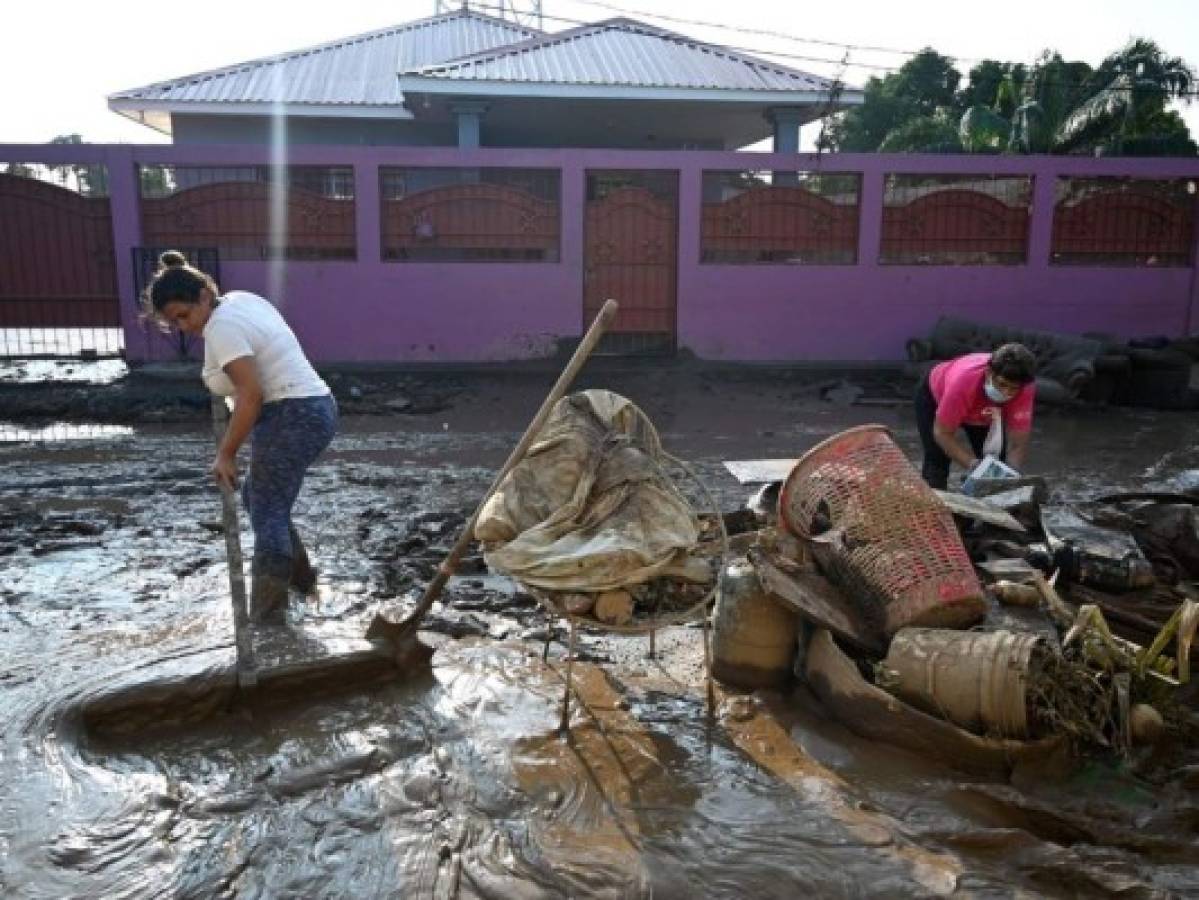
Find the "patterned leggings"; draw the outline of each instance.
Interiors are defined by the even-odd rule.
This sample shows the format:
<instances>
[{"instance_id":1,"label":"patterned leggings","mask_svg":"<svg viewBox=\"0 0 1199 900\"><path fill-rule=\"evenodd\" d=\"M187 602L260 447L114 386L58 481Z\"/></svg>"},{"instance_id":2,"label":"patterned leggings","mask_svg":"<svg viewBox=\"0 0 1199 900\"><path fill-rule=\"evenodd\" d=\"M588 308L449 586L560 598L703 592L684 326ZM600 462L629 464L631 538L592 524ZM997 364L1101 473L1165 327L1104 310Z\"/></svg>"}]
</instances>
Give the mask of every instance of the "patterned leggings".
<instances>
[{"instance_id":1,"label":"patterned leggings","mask_svg":"<svg viewBox=\"0 0 1199 900\"><path fill-rule=\"evenodd\" d=\"M242 501L248 510L255 539L255 556L268 553L288 557L292 555L289 527L292 509L300 491L306 470L329 444L335 432L338 416L336 402L331 395L280 400L264 404L252 432L249 471L242 485Z\"/></svg>"}]
</instances>

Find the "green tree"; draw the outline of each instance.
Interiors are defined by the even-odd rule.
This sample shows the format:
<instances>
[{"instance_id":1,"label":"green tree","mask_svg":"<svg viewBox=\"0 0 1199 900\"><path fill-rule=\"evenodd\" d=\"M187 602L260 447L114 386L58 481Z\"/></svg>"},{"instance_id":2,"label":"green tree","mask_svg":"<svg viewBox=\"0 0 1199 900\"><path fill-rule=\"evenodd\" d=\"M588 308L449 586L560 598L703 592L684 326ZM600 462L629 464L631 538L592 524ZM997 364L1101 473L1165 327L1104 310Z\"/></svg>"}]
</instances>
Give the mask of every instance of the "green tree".
<instances>
[{"instance_id":1,"label":"green tree","mask_svg":"<svg viewBox=\"0 0 1199 900\"><path fill-rule=\"evenodd\" d=\"M911 116L905 104L884 90L884 80L871 76L863 89L863 103L850 109L829 123L821 133L819 148L846 152L868 152L876 150L889 131Z\"/></svg>"},{"instance_id":2,"label":"green tree","mask_svg":"<svg viewBox=\"0 0 1199 900\"><path fill-rule=\"evenodd\" d=\"M967 82L955 99L955 106L964 112L974 107L991 107L995 102L1000 86L1008 77L1009 65L995 60L988 60L980 62L969 70L967 77Z\"/></svg>"},{"instance_id":3,"label":"green tree","mask_svg":"<svg viewBox=\"0 0 1199 900\"><path fill-rule=\"evenodd\" d=\"M891 130L878 148L879 152L905 152L960 153L963 149L959 136L958 129L951 117L943 113L914 118Z\"/></svg>"},{"instance_id":4,"label":"green tree","mask_svg":"<svg viewBox=\"0 0 1199 900\"><path fill-rule=\"evenodd\" d=\"M141 188L141 196L146 197L161 197L168 196L172 190L167 168L163 166L144 165L139 167L139 176Z\"/></svg>"},{"instance_id":5,"label":"green tree","mask_svg":"<svg viewBox=\"0 0 1199 900\"><path fill-rule=\"evenodd\" d=\"M995 112L1007 118L1011 118L1020 104L1024 83L1027 78L1027 71L1022 64L1012 65L1012 70L998 86L992 107Z\"/></svg>"},{"instance_id":6,"label":"green tree","mask_svg":"<svg viewBox=\"0 0 1199 900\"><path fill-rule=\"evenodd\" d=\"M970 69L965 85L950 59L927 48L911 58L895 73L867 80L862 104L836 117L822 132L818 147L849 152L939 150L954 148L971 152L1146 154L1194 154L1197 150L1183 120L1167 106L1177 100L1187 101L1196 84L1196 74L1182 58L1168 56L1155 41L1136 39L1094 68L1084 61L1064 59L1059 52L1045 50L1032 66L985 59Z\"/></svg>"},{"instance_id":7,"label":"green tree","mask_svg":"<svg viewBox=\"0 0 1199 900\"><path fill-rule=\"evenodd\" d=\"M1094 93L1092 68L1084 61L1065 61L1058 52L1045 51L1031 69L1023 91L1023 102L1037 104L1043 112L1050 132L1056 132L1057 128L1083 100Z\"/></svg>"},{"instance_id":8,"label":"green tree","mask_svg":"<svg viewBox=\"0 0 1199 900\"><path fill-rule=\"evenodd\" d=\"M890 90L897 96L910 103L918 116L933 116L939 109L953 105L961 75L950 58L940 55L930 48L925 48L905 63L897 73L887 76Z\"/></svg>"},{"instance_id":9,"label":"green tree","mask_svg":"<svg viewBox=\"0 0 1199 900\"><path fill-rule=\"evenodd\" d=\"M1171 100L1184 99L1189 103L1189 93L1196 81L1195 73L1181 58L1168 56L1154 41L1137 38L1117 52L1108 56L1094 72L1087 87L1088 94L1059 125L1054 137L1054 151L1063 152L1078 150L1123 153L1140 145L1148 147L1161 139L1185 147L1190 141L1188 133L1183 141L1178 125L1185 126L1177 116L1171 117L1166 107Z\"/></svg>"},{"instance_id":10,"label":"green tree","mask_svg":"<svg viewBox=\"0 0 1199 900\"><path fill-rule=\"evenodd\" d=\"M966 84L958 93L955 99L955 108L964 113L975 107L986 107L1005 117L1010 117L1019 103L1024 84L1027 79L1027 68L1022 64L1014 64L988 59L980 62L969 71Z\"/></svg>"},{"instance_id":11,"label":"green tree","mask_svg":"<svg viewBox=\"0 0 1199 900\"><path fill-rule=\"evenodd\" d=\"M1182 119L1165 108L1170 101L1187 97L1196 75L1181 58L1167 56L1155 42L1137 38L1117 53L1109 55L1096 70L1083 61L1065 61L1060 54L1046 51L1029 71L1021 89L1022 102L1009 114L1006 109L1014 96L1015 76L1000 84L993 107L1009 116L1011 126L1007 142L1009 152L1026 153L1193 154L1196 148ZM980 112L978 106L968 109L960 124L963 147L974 152L994 150L999 123Z\"/></svg>"},{"instance_id":12,"label":"green tree","mask_svg":"<svg viewBox=\"0 0 1199 900\"><path fill-rule=\"evenodd\" d=\"M108 194L107 171L105 166L97 164L66 164L58 166L47 166L58 177L63 186L67 186L70 178L74 178L74 189L85 196L103 196ZM79 145L85 143L78 132L54 137L49 143L56 145Z\"/></svg>"},{"instance_id":13,"label":"green tree","mask_svg":"<svg viewBox=\"0 0 1199 900\"><path fill-rule=\"evenodd\" d=\"M999 153L1007 148L1011 129L1011 121L983 104L970 107L961 118L958 128L958 135L962 148L969 152L982 152Z\"/></svg>"},{"instance_id":14,"label":"green tree","mask_svg":"<svg viewBox=\"0 0 1199 900\"><path fill-rule=\"evenodd\" d=\"M834 149L847 152L870 152L878 149L893 130L915 119L932 117L942 108L953 104L961 74L953 65L952 60L927 47L907 61L899 70L880 79L875 76L869 79L864 89L864 102L848 111L829 125L822 138L822 149Z\"/></svg>"},{"instance_id":15,"label":"green tree","mask_svg":"<svg viewBox=\"0 0 1199 900\"><path fill-rule=\"evenodd\" d=\"M1199 144L1192 138L1187 125L1177 111L1164 109L1146 118L1139 126L1140 130L1136 133L1125 135L1119 139L1119 153L1132 156L1199 156ZM1100 152L1109 152L1109 147L1101 147Z\"/></svg>"}]
</instances>

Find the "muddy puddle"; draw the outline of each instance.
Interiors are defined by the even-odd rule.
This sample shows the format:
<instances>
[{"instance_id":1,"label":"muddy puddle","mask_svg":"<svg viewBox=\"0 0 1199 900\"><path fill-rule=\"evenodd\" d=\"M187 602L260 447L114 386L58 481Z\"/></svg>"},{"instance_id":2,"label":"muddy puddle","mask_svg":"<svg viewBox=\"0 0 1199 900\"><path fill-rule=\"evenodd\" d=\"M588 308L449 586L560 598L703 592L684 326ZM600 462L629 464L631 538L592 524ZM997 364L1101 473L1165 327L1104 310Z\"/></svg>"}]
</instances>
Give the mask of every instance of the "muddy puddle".
<instances>
[{"instance_id":1,"label":"muddy puddle","mask_svg":"<svg viewBox=\"0 0 1199 900\"><path fill-rule=\"evenodd\" d=\"M659 659L647 659L645 638L582 637L570 735L558 735L565 635L534 601L471 559L426 623L436 652L431 673L381 686L330 685L327 692L218 710L203 724L100 736L82 728L80 708L114 687L225 666L233 653L217 500L204 475L211 437L200 425L193 429L0 446L0 895L18 897L684 897L1167 896L1199 893L1197 779L1176 760L1159 779L1146 778L1113 758L1072 770L1017 770L1011 777L973 778L899 750L862 740L831 721L807 692L720 697L715 720L707 717L699 630L683 627L658 636ZM470 430L472 410L465 404L440 416L350 421L309 479L295 515L321 567L321 600L292 608L292 619L331 634L360 635L378 604L401 596L426 580L515 438L515 429ZM748 494L723 472L721 459L792 456L841 427L873 420L894 426L909 451L916 445L905 411L806 405L758 389L701 400L730 409L729 422L713 420L709 406L645 399L669 449L691 460L727 508ZM1199 469L1195 424L1185 415L1107 412L1043 417L1034 464L1062 491L1184 487Z\"/></svg>"}]
</instances>

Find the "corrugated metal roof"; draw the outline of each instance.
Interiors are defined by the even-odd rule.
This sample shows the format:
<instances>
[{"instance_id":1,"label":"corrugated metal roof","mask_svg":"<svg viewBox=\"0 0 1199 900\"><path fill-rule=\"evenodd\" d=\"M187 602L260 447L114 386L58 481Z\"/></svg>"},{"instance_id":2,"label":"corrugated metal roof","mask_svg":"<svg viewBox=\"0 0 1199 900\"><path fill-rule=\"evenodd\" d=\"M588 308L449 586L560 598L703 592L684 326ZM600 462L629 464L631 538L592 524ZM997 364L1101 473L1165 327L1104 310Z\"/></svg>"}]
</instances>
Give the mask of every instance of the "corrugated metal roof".
<instances>
[{"instance_id":1,"label":"corrugated metal roof","mask_svg":"<svg viewBox=\"0 0 1199 900\"><path fill-rule=\"evenodd\" d=\"M766 91L828 91L832 84L824 78L628 19L613 19L481 52L470 58L428 66L403 75L407 81L410 77L473 81Z\"/></svg>"},{"instance_id":2,"label":"corrugated metal roof","mask_svg":"<svg viewBox=\"0 0 1199 900\"><path fill-rule=\"evenodd\" d=\"M540 32L473 11L461 10L268 58L264 58L125 91L110 96L109 101L144 100L190 102L273 102L372 105L398 105L404 100L397 81L397 72L466 56L542 34Z\"/></svg>"}]
</instances>

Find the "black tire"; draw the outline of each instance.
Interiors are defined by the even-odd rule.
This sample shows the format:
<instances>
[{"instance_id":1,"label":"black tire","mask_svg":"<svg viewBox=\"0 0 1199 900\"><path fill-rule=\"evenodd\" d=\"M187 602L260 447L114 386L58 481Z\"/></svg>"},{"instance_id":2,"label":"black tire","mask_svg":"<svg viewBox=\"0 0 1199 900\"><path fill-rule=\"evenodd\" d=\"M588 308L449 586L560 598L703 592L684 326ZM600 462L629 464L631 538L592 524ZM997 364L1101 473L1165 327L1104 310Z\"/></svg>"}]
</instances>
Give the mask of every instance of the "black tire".
<instances>
[{"instance_id":1,"label":"black tire","mask_svg":"<svg viewBox=\"0 0 1199 900\"><path fill-rule=\"evenodd\" d=\"M1097 371L1096 377L1089 382L1079 395L1079 399L1085 403L1098 404L1107 404L1113 402L1121 379L1115 374L1108 372Z\"/></svg>"},{"instance_id":2,"label":"black tire","mask_svg":"<svg viewBox=\"0 0 1199 900\"><path fill-rule=\"evenodd\" d=\"M1166 410L1191 408L1190 375L1190 364L1184 367L1162 368L1135 368L1128 378L1124 380L1117 394L1116 402L1122 405L1143 407Z\"/></svg>"},{"instance_id":3,"label":"black tire","mask_svg":"<svg viewBox=\"0 0 1199 900\"><path fill-rule=\"evenodd\" d=\"M1096 358L1094 362L1094 368L1097 376L1101 374L1118 377L1124 377L1131 373L1132 361L1126 352L1105 354Z\"/></svg>"},{"instance_id":4,"label":"black tire","mask_svg":"<svg viewBox=\"0 0 1199 900\"><path fill-rule=\"evenodd\" d=\"M1189 356L1176 350L1161 349L1130 348L1127 352L1132 364L1134 373L1138 370L1172 370L1177 369L1189 372L1192 362Z\"/></svg>"}]
</instances>

